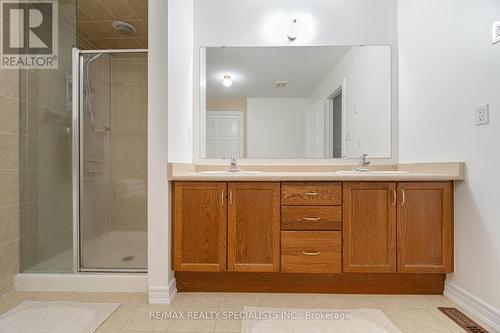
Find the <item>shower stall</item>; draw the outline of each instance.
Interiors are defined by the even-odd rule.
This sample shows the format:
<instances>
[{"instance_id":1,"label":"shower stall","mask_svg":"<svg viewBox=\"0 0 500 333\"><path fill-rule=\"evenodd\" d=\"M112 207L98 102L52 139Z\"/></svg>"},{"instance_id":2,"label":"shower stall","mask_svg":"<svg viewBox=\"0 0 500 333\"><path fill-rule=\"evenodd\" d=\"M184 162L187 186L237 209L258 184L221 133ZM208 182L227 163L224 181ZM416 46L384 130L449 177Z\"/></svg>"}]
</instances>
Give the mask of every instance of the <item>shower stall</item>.
<instances>
[{"instance_id":1,"label":"shower stall","mask_svg":"<svg viewBox=\"0 0 500 333\"><path fill-rule=\"evenodd\" d=\"M27 167L21 171L21 273L147 272L147 50L140 49L100 50L82 50L74 48L67 55L67 66L61 66L54 74L28 71L21 74L21 92L26 101L21 103L21 126L26 135L22 135L20 145L21 163ZM45 98L50 97L50 106L44 107ZM33 77L41 80L34 84ZM45 96L39 91L47 91Z\"/></svg>"},{"instance_id":2,"label":"shower stall","mask_svg":"<svg viewBox=\"0 0 500 333\"><path fill-rule=\"evenodd\" d=\"M73 93L73 179L74 189L73 196L74 224L73 228L74 260L74 271L146 271L147 265L147 50L94 50L88 51L74 50L74 76L79 78Z\"/></svg>"}]
</instances>

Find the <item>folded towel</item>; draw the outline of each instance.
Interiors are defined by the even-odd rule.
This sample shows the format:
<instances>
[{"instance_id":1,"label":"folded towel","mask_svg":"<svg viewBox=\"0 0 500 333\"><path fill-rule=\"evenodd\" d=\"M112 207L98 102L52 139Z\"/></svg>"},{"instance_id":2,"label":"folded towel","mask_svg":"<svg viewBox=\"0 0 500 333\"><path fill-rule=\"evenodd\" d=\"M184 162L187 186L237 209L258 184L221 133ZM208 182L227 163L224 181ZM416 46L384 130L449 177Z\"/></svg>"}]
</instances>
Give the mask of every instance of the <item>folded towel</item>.
<instances>
[{"instance_id":1,"label":"folded towel","mask_svg":"<svg viewBox=\"0 0 500 333\"><path fill-rule=\"evenodd\" d=\"M115 181L114 187L123 187L138 186L140 185L145 186L145 184L143 180L139 179L127 179L123 180Z\"/></svg>"},{"instance_id":2,"label":"folded towel","mask_svg":"<svg viewBox=\"0 0 500 333\"><path fill-rule=\"evenodd\" d=\"M125 200L142 199L146 199L147 195L147 192L144 190L140 190L136 191L119 193L115 193L115 199L118 200Z\"/></svg>"},{"instance_id":3,"label":"folded towel","mask_svg":"<svg viewBox=\"0 0 500 333\"><path fill-rule=\"evenodd\" d=\"M119 186L115 186L114 188L115 192L129 192L141 190L146 190L146 186L143 184L139 185L134 185L126 187Z\"/></svg>"},{"instance_id":4,"label":"folded towel","mask_svg":"<svg viewBox=\"0 0 500 333\"><path fill-rule=\"evenodd\" d=\"M127 179L114 182L114 193L115 199L120 200L142 199L146 199L147 191L144 181L137 179Z\"/></svg>"}]
</instances>

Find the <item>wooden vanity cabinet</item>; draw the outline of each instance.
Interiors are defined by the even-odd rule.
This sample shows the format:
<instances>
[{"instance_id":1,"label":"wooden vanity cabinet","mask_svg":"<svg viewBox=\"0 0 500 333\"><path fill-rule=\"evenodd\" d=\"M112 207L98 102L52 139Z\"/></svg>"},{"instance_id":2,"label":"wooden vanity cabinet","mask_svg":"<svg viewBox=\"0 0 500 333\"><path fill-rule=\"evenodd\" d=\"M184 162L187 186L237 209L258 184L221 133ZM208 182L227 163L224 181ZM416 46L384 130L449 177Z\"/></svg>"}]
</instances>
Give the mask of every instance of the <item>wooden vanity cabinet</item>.
<instances>
[{"instance_id":1,"label":"wooden vanity cabinet","mask_svg":"<svg viewBox=\"0 0 500 333\"><path fill-rule=\"evenodd\" d=\"M449 182L399 182L398 186L397 229L397 244L398 272L411 273L446 273L453 272L453 184Z\"/></svg>"},{"instance_id":2,"label":"wooden vanity cabinet","mask_svg":"<svg viewBox=\"0 0 500 333\"><path fill-rule=\"evenodd\" d=\"M229 182L228 190L228 271L241 272L278 272L280 267L279 261L280 257L280 182Z\"/></svg>"},{"instance_id":3,"label":"wooden vanity cabinet","mask_svg":"<svg viewBox=\"0 0 500 333\"><path fill-rule=\"evenodd\" d=\"M334 273L341 274L364 273L355 276L368 276L372 273L387 273L383 276L400 275L402 280L409 276L442 274L453 271L453 182L373 182L368 181L346 182L248 182L173 182L173 269L178 272L196 272L232 274L232 272L256 272L279 274Z\"/></svg>"},{"instance_id":4,"label":"wooden vanity cabinet","mask_svg":"<svg viewBox=\"0 0 500 333\"><path fill-rule=\"evenodd\" d=\"M178 271L207 272L217 272L226 270L226 249L227 225L226 221L227 205L226 200L227 186L226 182L175 182L173 186L173 240L174 244L173 259L173 270Z\"/></svg>"},{"instance_id":5,"label":"wooden vanity cabinet","mask_svg":"<svg viewBox=\"0 0 500 333\"><path fill-rule=\"evenodd\" d=\"M390 182L343 182L343 272L381 273L393 273L397 271L396 256L396 183Z\"/></svg>"},{"instance_id":6,"label":"wooden vanity cabinet","mask_svg":"<svg viewBox=\"0 0 500 333\"><path fill-rule=\"evenodd\" d=\"M447 273L453 271L453 186L451 182L344 182L343 193L344 204L343 217L343 272L386 273L396 272L403 273Z\"/></svg>"}]
</instances>

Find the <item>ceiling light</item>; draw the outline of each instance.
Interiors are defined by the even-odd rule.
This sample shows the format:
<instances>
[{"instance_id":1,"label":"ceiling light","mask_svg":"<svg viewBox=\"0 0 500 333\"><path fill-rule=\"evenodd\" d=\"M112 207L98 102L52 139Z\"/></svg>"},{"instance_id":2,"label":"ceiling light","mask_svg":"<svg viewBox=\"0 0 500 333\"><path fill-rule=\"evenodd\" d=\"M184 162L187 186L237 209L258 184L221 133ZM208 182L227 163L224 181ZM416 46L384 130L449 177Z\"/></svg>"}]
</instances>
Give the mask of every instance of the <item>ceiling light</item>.
<instances>
[{"instance_id":1,"label":"ceiling light","mask_svg":"<svg viewBox=\"0 0 500 333\"><path fill-rule=\"evenodd\" d=\"M231 86L233 82L231 78L231 75L224 75L224 79L223 79L222 83L225 87L229 87Z\"/></svg>"}]
</instances>

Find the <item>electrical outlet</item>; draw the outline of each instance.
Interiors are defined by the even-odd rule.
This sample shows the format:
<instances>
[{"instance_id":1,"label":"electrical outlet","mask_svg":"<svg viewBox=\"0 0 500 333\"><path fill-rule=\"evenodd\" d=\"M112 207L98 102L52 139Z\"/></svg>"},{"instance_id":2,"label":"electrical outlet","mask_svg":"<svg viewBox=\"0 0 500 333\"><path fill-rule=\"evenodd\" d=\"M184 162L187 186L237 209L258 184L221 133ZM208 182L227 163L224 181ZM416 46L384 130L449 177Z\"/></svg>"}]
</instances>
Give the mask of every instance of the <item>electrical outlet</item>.
<instances>
[{"instance_id":1,"label":"electrical outlet","mask_svg":"<svg viewBox=\"0 0 500 333\"><path fill-rule=\"evenodd\" d=\"M495 44L500 42L500 21L498 21L494 23L492 29L492 44Z\"/></svg>"},{"instance_id":2,"label":"electrical outlet","mask_svg":"<svg viewBox=\"0 0 500 333\"><path fill-rule=\"evenodd\" d=\"M488 124L489 122L489 105L487 104L482 104L484 105L479 105L474 108L475 118L475 124L476 126Z\"/></svg>"}]
</instances>

